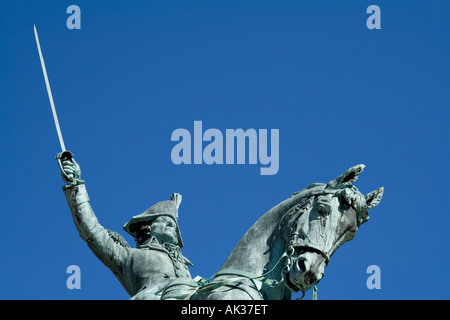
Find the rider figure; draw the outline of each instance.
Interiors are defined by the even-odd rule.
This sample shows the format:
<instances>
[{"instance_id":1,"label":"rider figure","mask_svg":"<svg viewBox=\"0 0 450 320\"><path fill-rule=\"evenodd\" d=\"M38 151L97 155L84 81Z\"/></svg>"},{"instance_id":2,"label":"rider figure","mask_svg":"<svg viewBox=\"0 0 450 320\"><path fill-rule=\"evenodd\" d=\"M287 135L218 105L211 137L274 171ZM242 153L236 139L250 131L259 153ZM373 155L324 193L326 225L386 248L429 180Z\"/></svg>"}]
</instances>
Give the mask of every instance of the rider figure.
<instances>
[{"instance_id":1,"label":"rider figure","mask_svg":"<svg viewBox=\"0 0 450 320\"><path fill-rule=\"evenodd\" d=\"M80 235L94 253L115 275L132 298L150 300L187 298L191 289L195 287L197 283L192 279L187 266L192 266L191 262L180 253L183 243L178 225L178 210L181 200L181 194L172 194L171 199L157 203L141 214L134 216L123 228L136 239L136 248L131 248L122 236L115 232L106 229L100 225L89 203L89 199L84 182L80 179L81 171L79 166L72 157L71 159L62 161L63 177L64 181L68 183L63 189L77 229ZM68 176L74 179L68 181Z\"/></svg>"}]
</instances>

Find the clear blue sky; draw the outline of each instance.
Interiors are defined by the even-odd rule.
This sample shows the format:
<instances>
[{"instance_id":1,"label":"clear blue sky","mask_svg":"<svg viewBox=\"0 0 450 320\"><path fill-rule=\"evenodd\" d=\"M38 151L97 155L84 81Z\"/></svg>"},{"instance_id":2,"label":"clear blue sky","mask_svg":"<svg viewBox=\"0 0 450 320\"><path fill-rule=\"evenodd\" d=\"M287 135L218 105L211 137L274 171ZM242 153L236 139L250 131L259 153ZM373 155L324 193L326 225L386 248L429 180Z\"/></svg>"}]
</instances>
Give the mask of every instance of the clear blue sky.
<instances>
[{"instance_id":1,"label":"clear blue sky","mask_svg":"<svg viewBox=\"0 0 450 320\"><path fill-rule=\"evenodd\" d=\"M121 229L126 221L177 191L183 195L179 222L185 246L182 253L194 263L190 273L208 278L217 271L245 231L266 211L312 182L329 182L354 164L365 163L366 168L356 185L364 194L384 185L385 192L380 206L370 211L370 221L361 227L355 239L341 247L334 255L318 287L320 299L450 299L450 282L448 184L450 177L449 167L450 73L450 1L326 1L84 1L3 1L0 12L0 169L1 230L0 299L126 299L130 298L111 272L94 255L78 235L61 189L63 184L54 155L60 151L33 33L33 23L37 26L65 142L79 161L96 216L106 228L120 232L132 246L135 241ZM171 133L179 127L192 131L195 120L202 120L204 129L280 129L279 172L268 177L259 174L260 165L174 165L171 160ZM73 3L81 8L81 30L68 30L66 8ZM366 8L373 3L381 8L381 30L368 30ZM381 270L381 290L368 290L366 267L377 264ZM81 290L68 290L66 284L68 265L81 267Z\"/></svg>"}]
</instances>

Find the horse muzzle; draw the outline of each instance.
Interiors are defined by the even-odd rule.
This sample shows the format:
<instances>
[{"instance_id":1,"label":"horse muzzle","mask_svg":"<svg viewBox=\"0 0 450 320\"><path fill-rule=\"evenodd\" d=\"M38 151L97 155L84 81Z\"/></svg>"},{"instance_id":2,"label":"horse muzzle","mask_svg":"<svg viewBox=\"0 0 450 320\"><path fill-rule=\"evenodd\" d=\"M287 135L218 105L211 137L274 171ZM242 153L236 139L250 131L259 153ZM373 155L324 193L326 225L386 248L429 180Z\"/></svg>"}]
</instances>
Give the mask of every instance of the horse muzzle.
<instances>
[{"instance_id":1,"label":"horse muzzle","mask_svg":"<svg viewBox=\"0 0 450 320\"><path fill-rule=\"evenodd\" d=\"M318 250L306 247L297 247L294 254L291 258L291 268L287 274L286 281L287 286L294 292L302 291L306 291L319 282L324 275L324 270L328 262L325 254Z\"/></svg>"}]
</instances>

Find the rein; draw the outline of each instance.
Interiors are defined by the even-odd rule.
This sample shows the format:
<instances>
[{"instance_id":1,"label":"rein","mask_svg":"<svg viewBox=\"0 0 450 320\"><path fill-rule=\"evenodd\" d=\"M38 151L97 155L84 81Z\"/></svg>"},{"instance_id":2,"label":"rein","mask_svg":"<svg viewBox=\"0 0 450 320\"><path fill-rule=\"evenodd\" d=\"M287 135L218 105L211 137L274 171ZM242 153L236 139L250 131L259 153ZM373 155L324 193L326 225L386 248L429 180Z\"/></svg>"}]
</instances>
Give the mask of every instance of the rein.
<instances>
[{"instance_id":1,"label":"rein","mask_svg":"<svg viewBox=\"0 0 450 320\"><path fill-rule=\"evenodd\" d=\"M286 276L292 267L295 253L295 245L298 239L300 226L296 222L291 229L291 234L285 250L272 268L261 275L256 275L250 272L238 269L228 268L220 270L209 278L203 278L198 276L193 279L198 283L190 285L183 284L193 288L194 292L175 297L183 299L192 294L206 294L217 290L222 287L227 286L237 287L236 283L240 281L244 278L251 281L258 281L272 288L278 287L281 284L286 280ZM290 216L288 219L296 218L302 214L312 205L313 197L309 197L309 198L296 205L293 209L293 211L289 210L283 217L282 220ZM286 258L285 266L282 268L280 280L273 279L268 277L276 268ZM227 279L212 281L211 279L225 275L236 276ZM315 285L313 288L313 300L317 300L317 290ZM253 295L244 288L238 288L239 289L245 292L253 299ZM321 250L315 249L325 256L326 259L329 260L327 255L322 252ZM302 291L303 294L299 300L303 299L305 295L305 291ZM166 290L172 286L170 286L161 290L162 291ZM281 229L281 225L279 225L278 229Z\"/></svg>"},{"instance_id":2,"label":"rein","mask_svg":"<svg viewBox=\"0 0 450 320\"><path fill-rule=\"evenodd\" d=\"M208 279L201 278L198 282L200 287L196 289L196 293L204 293L213 291L223 286L231 285L243 277L253 281L258 281L272 288L279 286L286 279L286 275L290 270L292 266L292 256L294 255L295 251L294 245L299 235L298 228L300 227L296 224L294 228L291 229L292 233L285 251L271 269L262 275L258 275L242 270L230 268L221 270ZM313 197L311 197L294 207L293 215L297 217L303 213L305 209L309 207L312 203ZM285 265L281 273L281 279L277 280L266 277L274 271L281 261L286 258L287 258ZM238 277L228 279L215 282L211 282L210 279L214 278L221 275L234 275ZM304 291L301 299L304 297L305 293ZM252 296L247 292L250 297ZM279 228L281 228L280 224Z\"/></svg>"},{"instance_id":3,"label":"rein","mask_svg":"<svg viewBox=\"0 0 450 320\"><path fill-rule=\"evenodd\" d=\"M282 283L283 279L278 280L267 278L267 275L273 272L278 265L284 258L288 257L288 255L285 251L282 256L278 260L272 269L261 275L255 275L249 272L237 269L225 269L221 270L212 276L211 278L222 275L235 275L244 277L250 280L254 280L259 281L271 287L276 287ZM221 282L232 282L237 280L232 278L232 279L227 280ZM227 284L222 284L225 285Z\"/></svg>"}]
</instances>

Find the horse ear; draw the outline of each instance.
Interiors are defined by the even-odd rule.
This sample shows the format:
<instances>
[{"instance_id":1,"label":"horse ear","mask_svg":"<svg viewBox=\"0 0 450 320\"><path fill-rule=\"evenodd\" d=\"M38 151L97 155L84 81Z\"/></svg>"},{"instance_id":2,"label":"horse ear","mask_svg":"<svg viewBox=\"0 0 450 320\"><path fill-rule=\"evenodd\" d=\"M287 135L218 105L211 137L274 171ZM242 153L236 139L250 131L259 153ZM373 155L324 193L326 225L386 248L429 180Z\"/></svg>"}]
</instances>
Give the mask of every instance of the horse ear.
<instances>
[{"instance_id":1,"label":"horse ear","mask_svg":"<svg viewBox=\"0 0 450 320\"><path fill-rule=\"evenodd\" d=\"M181 203L182 199L182 195L178 193L175 193L171 194L171 200L174 201L177 208L178 209Z\"/></svg>"},{"instance_id":2,"label":"horse ear","mask_svg":"<svg viewBox=\"0 0 450 320\"><path fill-rule=\"evenodd\" d=\"M360 164L350 168L341 175L335 179L329 182L328 185L330 187L334 187L340 184L353 184L359 177L363 170L364 170L365 166L364 164Z\"/></svg>"},{"instance_id":3,"label":"horse ear","mask_svg":"<svg viewBox=\"0 0 450 320\"><path fill-rule=\"evenodd\" d=\"M367 208L370 209L371 209L377 206L380 202L382 198L384 190L384 187L380 187L380 188L376 190L369 193L365 196Z\"/></svg>"}]
</instances>

